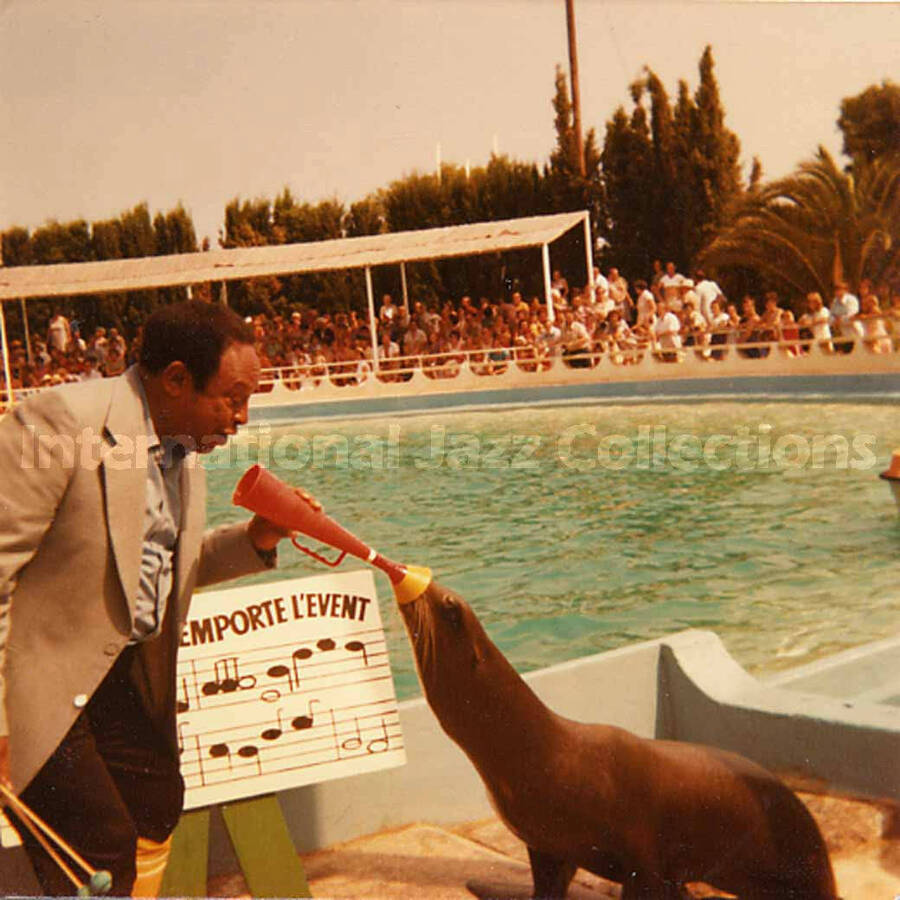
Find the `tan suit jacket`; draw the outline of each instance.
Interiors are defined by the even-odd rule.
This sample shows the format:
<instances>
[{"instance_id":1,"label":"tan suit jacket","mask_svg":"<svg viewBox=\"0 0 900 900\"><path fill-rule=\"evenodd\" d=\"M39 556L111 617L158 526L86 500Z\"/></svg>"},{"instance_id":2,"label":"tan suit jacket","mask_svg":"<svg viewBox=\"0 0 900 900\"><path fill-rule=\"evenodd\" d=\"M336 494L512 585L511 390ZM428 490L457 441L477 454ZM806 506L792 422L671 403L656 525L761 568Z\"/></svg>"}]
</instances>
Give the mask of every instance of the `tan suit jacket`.
<instances>
[{"instance_id":1,"label":"tan suit jacket","mask_svg":"<svg viewBox=\"0 0 900 900\"><path fill-rule=\"evenodd\" d=\"M137 371L133 368L120 377L52 389L28 400L0 421L0 734L8 733L12 784L18 792L25 788L61 740L130 639L138 584L143 535L148 456ZM182 512L175 562L174 585L161 637L140 645L132 674L146 708L163 733L175 744L175 664L179 639L194 588L258 571L266 567L247 537L246 522L204 532L206 491L204 470L193 453L186 458L181 476Z\"/></svg>"}]
</instances>

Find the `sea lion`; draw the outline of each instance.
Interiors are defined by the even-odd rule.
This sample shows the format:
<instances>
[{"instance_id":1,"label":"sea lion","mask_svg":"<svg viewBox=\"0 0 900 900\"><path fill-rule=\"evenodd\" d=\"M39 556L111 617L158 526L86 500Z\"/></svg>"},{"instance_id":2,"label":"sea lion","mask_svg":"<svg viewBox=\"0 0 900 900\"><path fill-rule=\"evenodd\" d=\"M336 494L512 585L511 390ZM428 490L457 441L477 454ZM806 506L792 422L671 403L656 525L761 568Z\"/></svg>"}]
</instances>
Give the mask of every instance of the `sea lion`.
<instances>
[{"instance_id":1,"label":"sea lion","mask_svg":"<svg viewBox=\"0 0 900 900\"><path fill-rule=\"evenodd\" d=\"M702 882L749 900L836 900L836 889L826 846L810 813L797 797L767 770L736 754L694 744L641 738L618 727L572 721L555 714L533 692L488 637L476 616L461 597L434 582L415 600L400 605L426 699L448 736L461 747L475 766L501 819L528 847L535 897L563 898L578 866L623 885L622 900L669 900L686 897L686 883Z\"/></svg>"}]
</instances>

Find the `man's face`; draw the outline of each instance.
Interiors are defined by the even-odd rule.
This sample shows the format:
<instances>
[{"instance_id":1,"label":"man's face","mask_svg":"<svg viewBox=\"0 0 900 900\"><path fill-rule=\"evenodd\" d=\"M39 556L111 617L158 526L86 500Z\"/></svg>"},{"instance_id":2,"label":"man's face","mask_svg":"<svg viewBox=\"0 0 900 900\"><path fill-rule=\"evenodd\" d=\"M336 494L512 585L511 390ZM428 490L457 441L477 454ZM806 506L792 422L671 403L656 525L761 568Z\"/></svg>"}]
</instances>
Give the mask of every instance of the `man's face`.
<instances>
[{"instance_id":1,"label":"man's face","mask_svg":"<svg viewBox=\"0 0 900 900\"><path fill-rule=\"evenodd\" d=\"M192 384L186 392L182 406L182 434L192 438L198 452L207 453L227 442L227 437L235 434L237 427L247 422L249 400L258 385L260 374L260 363L254 347L248 344L234 343L225 349L221 357L218 369L202 391L197 391Z\"/></svg>"}]
</instances>

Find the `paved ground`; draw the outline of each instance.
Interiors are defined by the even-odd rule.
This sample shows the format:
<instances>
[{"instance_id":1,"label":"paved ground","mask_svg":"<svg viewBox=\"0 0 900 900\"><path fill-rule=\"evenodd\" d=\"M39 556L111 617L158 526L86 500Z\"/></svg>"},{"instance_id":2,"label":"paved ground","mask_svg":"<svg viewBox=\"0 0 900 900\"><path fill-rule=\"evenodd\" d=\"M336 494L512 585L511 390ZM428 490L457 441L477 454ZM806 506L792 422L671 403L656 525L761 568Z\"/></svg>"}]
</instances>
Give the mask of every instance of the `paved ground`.
<instances>
[{"instance_id":1,"label":"paved ground","mask_svg":"<svg viewBox=\"0 0 900 900\"><path fill-rule=\"evenodd\" d=\"M473 894L465 887L470 881L518 889L505 894L530 897L530 875L524 846L495 818L446 829L423 822L361 838L302 857L314 897L338 898L452 900L471 900ZM900 828L888 839L881 835L887 821L883 810L875 805L801 793L818 822L829 847L840 892L847 900L891 900L900 894ZM617 886L579 870L568 895L573 900L601 900L620 896ZM209 885L210 896L230 897L247 896L246 885L239 874L212 879ZM694 893L697 898L715 896L714 892L698 886Z\"/></svg>"}]
</instances>

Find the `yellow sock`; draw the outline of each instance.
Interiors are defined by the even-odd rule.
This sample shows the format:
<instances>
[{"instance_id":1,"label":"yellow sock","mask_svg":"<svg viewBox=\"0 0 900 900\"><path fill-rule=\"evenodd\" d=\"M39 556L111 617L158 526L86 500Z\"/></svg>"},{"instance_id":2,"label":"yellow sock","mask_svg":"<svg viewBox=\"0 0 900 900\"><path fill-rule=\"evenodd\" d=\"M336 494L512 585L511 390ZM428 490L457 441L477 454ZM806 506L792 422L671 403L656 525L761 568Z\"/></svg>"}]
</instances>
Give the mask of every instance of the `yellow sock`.
<instances>
[{"instance_id":1,"label":"yellow sock","mask_svg":"<svg viewBox=\"0 0 900 900\"><path fill-rule=\"evenodd\" d=\"M138 837L136 855L136 877L132 892L132 897L157 898L171 848L172 839L171 835L165 842L158 843L142 837Z\"/></svg>"}]
</instances>

